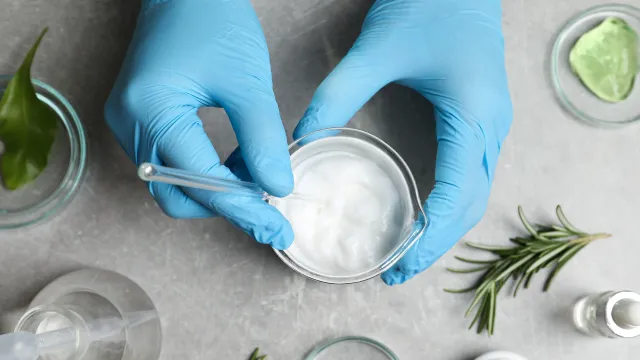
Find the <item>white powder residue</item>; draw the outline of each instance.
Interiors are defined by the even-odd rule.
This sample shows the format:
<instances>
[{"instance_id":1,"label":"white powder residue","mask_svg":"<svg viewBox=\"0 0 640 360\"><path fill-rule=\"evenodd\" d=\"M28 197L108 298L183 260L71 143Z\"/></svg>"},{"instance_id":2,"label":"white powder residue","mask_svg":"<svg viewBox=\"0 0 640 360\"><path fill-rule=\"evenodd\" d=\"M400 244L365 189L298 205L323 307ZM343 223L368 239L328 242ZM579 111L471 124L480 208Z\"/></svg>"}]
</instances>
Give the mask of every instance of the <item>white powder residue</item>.
<instances>
[{"instance_id":1,"label":"white powder residue","mask_svg":"<svg viewBox=\"0 0 640 360\"><path fill-rule=\"evenodd\" d=\"M286 252L290 257L305 267L326 275L340 276L356 274L368 270L385 257L402 241L407 228L411 226L414 214L409 199L409 189L400 170L391 158L381 150L362 140L344 137L329 137L306 145L292 155L292 164L295 181L295 192L304 198L289 197L270 201L291 223L295 234L294 243Z\"/></svg>"}]
</instances>

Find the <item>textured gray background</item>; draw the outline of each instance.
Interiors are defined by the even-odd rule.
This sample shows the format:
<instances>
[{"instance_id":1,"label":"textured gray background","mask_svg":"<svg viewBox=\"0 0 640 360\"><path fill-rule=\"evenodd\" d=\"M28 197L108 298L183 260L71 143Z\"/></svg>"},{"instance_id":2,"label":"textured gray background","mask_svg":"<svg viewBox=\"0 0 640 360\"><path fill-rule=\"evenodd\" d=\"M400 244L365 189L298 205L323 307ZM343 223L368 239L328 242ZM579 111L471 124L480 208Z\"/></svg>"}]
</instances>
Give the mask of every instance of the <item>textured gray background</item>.
<instances>
[{"instance_id":1,"label":"textured gray background","mask_svg":"<svg viewBox=\"0 0 640 360\"><path fill-rule=\"evenodd\" d=\"M589 230L613 232L615 238L591 245L565 269L548 295L538 292L539 281L517 299L505 298L500 301L496 335L490 339L467 331L463 313L470 298L441 292L444 286L464 286L469 279L445 273L444 267L455 263L451 255L468 251L459 246L423 274L403 286L387 287L378 279L361 284L338 287L311 282L287 269L269 249L258 245L222 220L177 221L164 217L135 175L135 170L103 123L102 107L116 75L133 29L139 2L126 0L1 0L0 5L0 73L12 72L40 29L47 24L51 28L35 64L34 75L62 91L75 106L87 128L90 140L90 159L86 181L71 206L58 218L33 228L0 233L0 309L12 309L25 305L42 286L61 273L85 266L98 266L124 273L146 288L161 313L165 336L162 359L241 359L258 344L274 359L298 359L319 341L345 334L369 335L387 343L403 359L468 359L490 349L510 349L533 359L633 359L640 351L640 340L615 341L586 338L574 332L568 316L569 305L582 294L610 289L640 289L637 262L640 246L637 234L640 174L640 127L633 126L618 130L601 130L579 124L562 111L554 99L548 76L548 53L558 28L573 14L599 2L592 0L512 0L504 2L504 20L509 78L516 119L500 160L488 211L483 221L465 238L487 243L501 243L520 230L514 210L521 203L536 220L550 220L555 204L562 203L571 220ZM255 5L263 23L271 52L276 92L288 133L292 131L318 84L350 47L372 0L308 0L290 1L256 0ZM374 132L398 148L417 176L424 196L431 186L435 145L430 105L414 94L399 87L386 88L358 114L352 125ZM223 158L237 145L224 113L215 109L202 112L206 127Z\"/></svg>"}]
</instances>

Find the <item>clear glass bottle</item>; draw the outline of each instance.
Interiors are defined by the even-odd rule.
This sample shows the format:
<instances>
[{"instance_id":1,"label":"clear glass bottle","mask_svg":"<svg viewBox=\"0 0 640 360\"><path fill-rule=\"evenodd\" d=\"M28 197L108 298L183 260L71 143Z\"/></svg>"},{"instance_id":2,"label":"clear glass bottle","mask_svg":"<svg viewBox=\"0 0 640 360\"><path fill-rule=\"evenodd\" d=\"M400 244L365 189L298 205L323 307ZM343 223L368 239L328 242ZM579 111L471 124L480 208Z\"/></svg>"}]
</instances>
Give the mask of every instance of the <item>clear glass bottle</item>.
<instances>
[{"instance_id":1,"label":"clear glass bottle","mask_svg":"<svg viewBox=\"0 0 640 360\"><path fill-rule=\"evenodd\" d=\"M39 334L55 331L67 334L73 346L60 346L59 351L50 351L39 357L44 360L157 360L160 354L161 342L161 326L155 306L146 293L135 283L122 275L109 271L97 269L83 269L63 276L55 280L38 293L16 326L15 331L23 331ZM51 339L62 345L65 339ZM43 344L50 347L56 344Z\"/></svg>"},{"instance_id":2,"label":"clear glass bottle","mask_svg":"<svg viewBox=\"0 0 640 360\"><path fill-rule=\"evenodd\" d=\"M582 332L589 335L611 338L629 338L640 336L640 294L630 291L610 291L588 296L581 299L574 305L573 316L574 322L577 328Z\"/></svg>"}]
</instances>

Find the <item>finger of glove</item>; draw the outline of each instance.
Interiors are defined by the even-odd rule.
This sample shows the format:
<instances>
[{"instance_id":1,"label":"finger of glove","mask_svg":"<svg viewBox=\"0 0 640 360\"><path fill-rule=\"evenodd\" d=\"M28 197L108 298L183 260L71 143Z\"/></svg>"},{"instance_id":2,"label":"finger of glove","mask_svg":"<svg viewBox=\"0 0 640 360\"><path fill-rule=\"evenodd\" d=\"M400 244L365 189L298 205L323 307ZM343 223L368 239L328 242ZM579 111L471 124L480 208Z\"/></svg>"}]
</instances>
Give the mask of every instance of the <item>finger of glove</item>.
<instances>
[{"instance_id":1,"label":"finger of glove","mask_svg":"<svg viewBox=\"0 0 640 360\"><path fill-rule=\"evenodd\" d=\"M293 189L293 180L287 138L270 82L265 80L261 81L252 76L250 83L236 88L240 91L230 98L229 93L224 96L228 98L223 104L236 135L242 157L251 176L264 190L270 194L281 197L288 195Z\"/></svg>"},{"instance_id":2,"label":"finger of glove","mask_svg":"<svg viewBox=\"0 0 640 360\"><path fill-rule=\"evenodd\" d=\"M132 161L137 165L147 161L155 164L164 165L164 161L159 156L157 147L154 142L153 134L159 131L156 127L159 122L148 122L149 113L148 109L154 106L139 106L144 103L137 86L127 87L123 85L123 81L119 78L118 83L110 95L104 111L106 121L120 144ZM150 192L164 213L173 218L179 219L188 218L201 218L217 216L215 212L192 199L178 187L171 185L154 182L149 182L147 185Z\"/></svg>"},{"instance_id":3,"label":"finger of glove","mask_svg":"<svg viewBox=\"0 0 640 360\"><path fill-rule=\"evenodd\" d=\"M270 245L278 249L286 249L293 240L293 231L291 226L278 210L263 201L260 196L249 196L195 189L181 188L186 194L197 202L223 216L261 243ZM192 109L182 113L177 110L168 110L166 116L173 116L172 124L158 142L158 151L163 161L169 166L199 173L234 180L238 180L228 168L220 164L220 160L202 126L201 122L196 113L196 109Z\"/></svg>"},{"instance_id":4,"label":"finger of glove","mask_svg":"<svg viewBox=\"0 0 640 360\"><path fill-rule=\"evenodd\" d=\"M296 140L314 131L334 127L343 127L365 103L383 87L393 80L388 68L384 66L380 55L371 48L376 46L370 42L358 41L354 46L320 85L316 91L304 115L294 131L293 136ZM304 141L311 141L316 139L312 136Z\"/></svg>"},{"instance_id":5,"label":"finger of glove","mask_svg":"<svg viewBox=\"0 0 640 360\"><path fill-rule=\"evenodd\" d=\"M243 181L251 182L255 182L249 171L245 162L242 156L241 150L238 146L230 155L225 162L225 166L229 168L234 175Z\"/></svg>"},{"instance_id":6,"label":"finger of glove","mask_svg":"<svg viewBox=\"0 0 640 360\"><path fill-rule=\"evenodd\" d=\"M389 285L402 284L427 268L447 251L479 221L486 209L490 188L489 171L487 167L489 162L486 157L487 144L481 128L476 127L454 115L436 109L436 129L438 144L436 160L435 186L424 205L428 221L427 229L416 245L396 264L382 275L383 281Z\"/></svg>"},{"instance_id":7,"label":"finger of glove","mask_svg":"<svg viewBox=\"0 0 640 360\"><path fill-rule=\"evenodd\" d=\"M150 192L164 213L173 218L178 219L190 219L216 217L218 214L189 197L180 187L156 182L150 182L148 186Z\"/></svg>"}]
</instances>

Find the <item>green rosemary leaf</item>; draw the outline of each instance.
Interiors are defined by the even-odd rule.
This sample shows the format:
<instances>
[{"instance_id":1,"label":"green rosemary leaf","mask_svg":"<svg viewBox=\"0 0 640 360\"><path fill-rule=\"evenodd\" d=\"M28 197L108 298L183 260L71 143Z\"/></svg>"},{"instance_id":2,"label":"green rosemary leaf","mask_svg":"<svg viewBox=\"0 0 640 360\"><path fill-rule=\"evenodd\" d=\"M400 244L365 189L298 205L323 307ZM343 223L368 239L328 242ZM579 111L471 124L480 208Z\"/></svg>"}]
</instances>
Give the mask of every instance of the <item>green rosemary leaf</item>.
<instances>
[{"instance_id":1,"label":"green rosemary leaf","mask_svg":"<svg viewBox=\"0 0 640 360\"><path fill-rule=\"evenodd\" d=\"M454 258L460 261L472 264L492 264L497 262L499 260L479 260L469 259L457 256L454 256Z\"/></svg>"},{"instance_id":2,"label":"green rosemary leaf","mask_svg":"<svg viewBox=\"0 0 640 360\"><path fill-rule=\"evenodd\" d=\"M488 252L501 251L510 252L515 248L511 247L502 247L487 245L474 243L470 242L466 242L465 244L470 247L481 250L490 251Z\"/></svg>"},{"instance_id":3,"label":"green rosemary leaf","mask_svg":"<svg viewBox=\"0 0 640 360\"><path fill-rule=\"evenodd\" d=\"M497 293L504 287L507 282L506 280L502 281L499 281L496 288L496 293Z\"/></svg>"},{"instance_id":4,"label":"green rosemary leaf","mask_svg":"<svg viewBox=\"0 0 640 360\"><path fill-rule=\"evenodd\" d=\"M559 204L556 208L556 214L558 218L558 219L567 230L575 234L576 235L587 235L587 234L578 229L569 222L564 213L560 205Z\"/></svg>"},{"instance_id":5,"label":"green rosemary leaf","mask_svg":"<svg viewBox=\"0 0 640 360\"><path fill-rule=\"evenodd\" d=\"M473 286L475 287L471 287L462 289L449 289L445 288L444 290L445 292L457 294L466 293L473 291L477 289L477 286Z\"/></svg>"},{"instance_id":6,"label":"green rosemary leaf","mask_svg":"<svg viewBox=\"0 0 640 360\"><path fill-rule=\"evenodd\" d=\"M479 303L482 299L482 298L488 290L486 286L482 287L482 286L476 290L476 294L473 300L466 313L465 312L465 317L467 317L471 312Z\"/></svg>"},{"instance_id":7,"label":"green rosemary leaf","mask_svg":"<svg viewBox=\"0 0 640 360\"><path fill-rule=\"evenodd\" d=\"M252 354L249 360L265 360L267 359L267 355L259 355L259 348L256 348Z\"/></svg>"},{"instance_id":8,"label":"green rosemary leaf","mask_svg":"<svg viewBox=\"0 0 640 360\"><path fill-rule=\"evenodd\" d=\"M257 360L257 358L259 354L259 348L256 348L252 354L250 358L250 360Z\"/></svg>"},{"instance_id":9,"label":"green rosemary leaf","mask_svg":"<svg viewBox=\"0 0 640 360\"><path fill-rule=\"evenodd\" d=\"M495 284L491 284L493 285L490 288L489 297L490 301L489 305L488 324L488 329L489 335L493 335L495 322L496 310L496 303L497 301L496 296L497 298L496 293L500 290L496 290Z\"/></svg>"},{"instance_id":10,"label":"green rosemary leaf","mask_svg":"<svg viewBox=\"0 0 640 360\"><path fill-rule=\"evenodd\" d=\"M552 250L565 243L566 242L550 241L540 241L528 247L530 248L531 252L540 253L544 252L548 250Z\"/></svg>"},{"instance_id":11,"label":"green rosemary leaf","mask_svg":"<svg viewBox=\"0 0 640 360\"><path fill-rule=\"evenodd\" d=\"M483 307L477 310L481 312L480 319L479 323L478 321L477 332L478 334L482 333L485 329L487 325L488 319L488 309L489 295L486 295L488 300Z\"/></svg>"},{"instance_id":12,"label":"green rosemary leaf","mask_svg":"<svg viewBox=\"0 0 640 360\"><path fill-rule=\"evenodd\" d=\"M514 297L516 297L518 290L522 284L525 278L525 276L523 275L521 275L520 278L516 284L514 289L513 296Z\"/></svg>"},{"instance_id":13,"label":"green rosemary leaf","mask_svg":"<svg viewBox=\"0 0 640 360\"><path fill-rule=\"evenodd\" d=\"M570 233L568 233L564 231L559 231L556 230L552 231L540 232L539 235L549 239L566 238L570 237L573 235Z\"/></svg>"},{"instance_id":14,"label":"green rosemary leaf","mask_svg":"<svg viewBox=\"0 0 640 360\"><path fill-rule=\"evenodd\" d=\"M545 238L541 237L528 220L525 215L522 207L518 205L518 214L521 221L524 226L527 230L534 238L539 239L543 239Z\"/></svg>"},{"instance_id":15,"label":"green rosemary leaf","mask_svg":"<svg viewBox=\"0 0 640 360\"><path fill-rule=\"evenodd\" d=\"M528 289L531 279L534 274L535 273L530 273L525 275L524 274L525 280L524 285L524 289Z\"/></svg>"},{"instance_id":16,"label":"green rosemary leaf","mask_svg":"<svg viewBox=\"0 0 640 360\"><path fill-rule=\"evenodd\" d=\"M563 254L558 258L558 263L565 261L568 258L572 257L574 253L578 252L579 251L584 248L587 244L579 244L581 245L576 245L572 247Z\"/></svg>"},{"instance_id":17,"label":"green rosemary leaf","mask_svg":"<svg viewBox=\"0 0 640 360\"><path fill-rule=\"evenodd\" d=\"M468 328L469 329L473 328L473 327L481 316L482 313L481 308L482 310L485 306L487 301L488 301L488 297L486 296L484 296L480 305L480 307L476 312L476 314L473 319L471 323Z\"/></svg>"},{"instance_id":18,"label":"green rosemary leaf","mask_svg":"<svg viewBox=\"0 0 640 360\"><path fill-rule=\"evenodd\" d=\"M502 280L506 278L515 270L528 261L535 256L533 255L535 254L531 254L516 262L509 267L501 274L496 278L496 282Z\"/></svg>"},{"instance_id":19,"label":"green rosemary leaf","mask_svg":"<svg viewBox=\"0 0 640 360\"><path fill-rule=\"evenodd\" d=\"M548 291L554 279L559 272L571 258L573 258L580 250L584 248L587 244L583 244L575 247L571 249L566 253L563 256L562 260L559 260L555 268L551 272L548 276L543 287L544 292Z\"/></svg>"},{"instance_id":20,"label":"green rosemary leaf","mask_svg":"<svg viewBox=\"0 0 640 360\"><path fill-rule=\"evenodd\" d=\"M572 249L576 247L577 245L572 244L568 242L565 242L568 246L565 247L564 250L555 256L550 258L546 262L542 264L539 268L546 268L552 264L559 262L562 257L568 252Z\"/></svg>"},{"instance_id":21,"label":"green rosemary leaf","mask_svg":"<svg viewBox=\"0 0 640 360\"><path fill-rule=\"evenodd\" d=\"M482 283L479 289L490 285L498 275L502 273L511 265L511 261L504 261L496 266L494 266L484 274L481 278Z\"/></svg>"},{"instance_id":22,"label":"green rosemary leaf","mask_svg":"<svg viewBox=\"0 0 640 360\"><path fill-rule=\"evenodd\" d=\"M543 255L526 270L527 275L528 274L534 271L541 265L558 254L565 250L569 245L568 243L564 245L559 247L558 248Z\"/></svg>"},{"instance_id":23,"label":"green rosemary leaf","mask_svg":"<svg viewBox=\"0 0 640 360\"><path fill-rule=\"evenodd\" d=\"M481 267L466 269L461 269L447 268L447 271L455 273L459 273L462 274L478 272L489 268L493 265L486 265Z\"/></svg>"},{"instance_id":24,"label":"green rosemary leaf","mask_svg":"<svg viewBox=\"0 0 640 360\"><path fill-rule=\"evenodd\" d=\"M512 242L518 245L526 246L530 244L532 241L529 239L524 238L520 237L518 237L514 238L508 239Z\"/></svg>"},{"instance_id":25,"label":"green rosemary leaf","mask_svg":"<svg viewBox=\"0 0 640 360\"><path fill-rule=\"evenodd\" d=\"M557 231L568 232L566 233L571 233L571 232L567 230L564 226L556 225L551 225L551 228Z\"/></svg>"}]
</instances>

